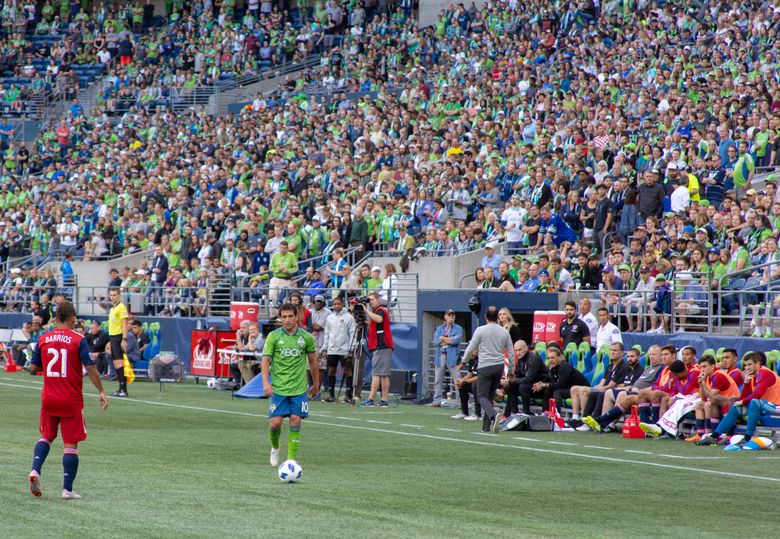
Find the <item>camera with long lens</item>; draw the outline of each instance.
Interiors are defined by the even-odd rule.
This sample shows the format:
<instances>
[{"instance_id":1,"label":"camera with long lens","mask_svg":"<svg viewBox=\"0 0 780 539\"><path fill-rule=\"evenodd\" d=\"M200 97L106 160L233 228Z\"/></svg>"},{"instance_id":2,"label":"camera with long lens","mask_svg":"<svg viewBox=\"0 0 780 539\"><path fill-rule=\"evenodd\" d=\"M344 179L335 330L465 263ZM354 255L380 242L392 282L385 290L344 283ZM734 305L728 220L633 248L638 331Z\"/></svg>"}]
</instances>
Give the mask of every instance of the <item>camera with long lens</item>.
<instances>
[{"instance_id":1,"label":"camera with long lens","mask_svg":"<svg viewBox=\"0 0 780 539\"><path fill-rule=\"evenodd\" d=\"M350 301L350 311L352 314L355 321L358 326L363 326L367 323L366 307L368 304L368 297L360 297L352 298Z\"/></svg>"}]
</instances>

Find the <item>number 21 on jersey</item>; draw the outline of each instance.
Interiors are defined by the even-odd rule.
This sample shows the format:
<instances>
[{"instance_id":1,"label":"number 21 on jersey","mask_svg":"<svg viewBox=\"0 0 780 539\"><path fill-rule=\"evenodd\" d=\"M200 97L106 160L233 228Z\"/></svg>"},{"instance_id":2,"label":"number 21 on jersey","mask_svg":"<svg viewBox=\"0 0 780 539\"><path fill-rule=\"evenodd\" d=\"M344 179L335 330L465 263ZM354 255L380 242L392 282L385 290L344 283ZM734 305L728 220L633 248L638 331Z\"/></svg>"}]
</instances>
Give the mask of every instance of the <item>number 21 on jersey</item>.
<instances>
[{"instance_id":1,"label":"number 21 on jersey","mask_svg":"<svg viewBox=\"0 0 780 539\"><path fill-rule=\"evenodd\" d=\"M67 349L60 349L48 348L47 351L52 359L48 362L46 370L46 377L51 378L67 378Z\"/></svg>"}]
</instances>

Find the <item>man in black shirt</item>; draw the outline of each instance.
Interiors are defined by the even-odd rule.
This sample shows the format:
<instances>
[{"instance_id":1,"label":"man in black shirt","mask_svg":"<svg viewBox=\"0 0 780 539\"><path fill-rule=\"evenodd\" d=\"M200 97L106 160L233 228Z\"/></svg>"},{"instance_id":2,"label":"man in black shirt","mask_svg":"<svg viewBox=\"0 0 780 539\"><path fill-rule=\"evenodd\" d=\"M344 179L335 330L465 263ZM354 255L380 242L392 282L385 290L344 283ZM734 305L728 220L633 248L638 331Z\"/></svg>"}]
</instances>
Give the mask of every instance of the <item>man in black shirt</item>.
<instances>
[{"instance_id":1,"label":"man in black shirt","mask_svg":"<svg viewBox=\"0 0 780 539\"><path fill-rule=\"evenodd\" d=\"M518 412L517 397L521 396L523 403L523 413L530 414L531 397L540 397L540 395L532 395L535 383L548 380L548 368L537 354L530 351L526 343L522 339L514 342L513 349L515 357L515 370L509 373L508 381L503 385L507 392L507 404L503 415L508 416Z\"/></svg>"},{"instance_id":2,"label":"man in black shirt","mask_svg":"<svg viewBox=\"0 0 780 539\"><path fill-rule=\"evenodd\" d=\"M531 389L545 402L551 398L555 398L556 406L559 412L563 409L563 405L565 400L571 397L571 388L575 386L581 387L589 386L589 382L585 376L568 362L564 359L560 349L557 345L553 343L548 346L546 350L549 367L549 381L545 382L537 382Z\"/></svg>"},{"instance_id":3,"label":"man in black shirt","mask_svg":"<svg viewBox=\"0 0 780 539\"><path fill-rule=\"evenodd\" d=\"M462 412L451 417L455 419L477 420L482 416L480 403L476 393L477 389L478 363L478 357L474 356L468 361L468 371L464 376L455 381L455 385L459 392ZM475 403L474 414L469 415L469 398L473 394Z\"/></svg>"},{"instance_id":4,"label":"man in black shirt","mask_svg":"<svg viewBox=\"0 0 780 539\"><path fill-rule=\"evenodd\" d=\"M640 220L643 224L648 217L652 216L661 217L663 210L663 202L666 194L663 186L657 183L660 175L660 170L654 169L645 173L645 182L639 186L637 206L640 216Z\"/></svg>"},{"instance_id":5,"label":"man in black shirt","mask_svg":"<svg viewBox=\"0 0 780 539\"><path fill-rule=\"evenodd\" d=\"M564 309L566 317L561 324L559 328L560 336L562 340L562 348L565 350L569 343L573 343L578 346L583 342L590 344L590 334L589 329L586 323L577 317L577 307L575 301L567 301Z\"/></svg>"},{"instance_id":6,"label":"man in black shirt","mask_svg":"<svg viewBox=\"0 0 780 539\"><path fill-rule=\"evenodd\" d=\"M611 362L607 368L601 381L595 387L572 387L572 419L581 419L580 413L582 410L582 417L590 416L594 410L601 409L604 393L616 386L625 379L625 371L627 367L626 363L623 359L624 348L623 344L619 342L615 342L610 345L610 358Z\"/></svg>"},{"instance_id":7,"label":"man in black shirt","mask_svg":"<svg viewBox=\"0 0 780 539\"><path fill-rule=\"evenodd\" d=\"M92 321L85 336L89 350L91 359L95 362L99 372L106 378L109 373L109 366L111 363L109 360L109 355L106 351L106 346L109 341L109 337L106 331L102 330L98 321Z\"/></svg>"}]
</instances>

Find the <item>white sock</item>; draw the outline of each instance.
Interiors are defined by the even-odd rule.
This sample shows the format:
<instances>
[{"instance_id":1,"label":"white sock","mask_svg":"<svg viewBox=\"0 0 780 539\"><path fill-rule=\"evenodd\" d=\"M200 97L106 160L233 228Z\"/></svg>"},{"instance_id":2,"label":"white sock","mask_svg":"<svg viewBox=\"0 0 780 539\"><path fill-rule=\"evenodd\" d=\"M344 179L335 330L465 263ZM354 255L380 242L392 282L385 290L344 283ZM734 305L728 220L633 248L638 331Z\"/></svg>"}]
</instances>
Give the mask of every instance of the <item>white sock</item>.
<instances>
[{"instance_id":1,"label":"white sock","mask_svg":"<svg viewBox=\"0 0 780 539\"><path fill-rule=\"evenodd\" d=\"M580 419L580 415L578 414L573 414L572 417L572 419L576 419L578 420Z\"/></svg>"}]
</instances>

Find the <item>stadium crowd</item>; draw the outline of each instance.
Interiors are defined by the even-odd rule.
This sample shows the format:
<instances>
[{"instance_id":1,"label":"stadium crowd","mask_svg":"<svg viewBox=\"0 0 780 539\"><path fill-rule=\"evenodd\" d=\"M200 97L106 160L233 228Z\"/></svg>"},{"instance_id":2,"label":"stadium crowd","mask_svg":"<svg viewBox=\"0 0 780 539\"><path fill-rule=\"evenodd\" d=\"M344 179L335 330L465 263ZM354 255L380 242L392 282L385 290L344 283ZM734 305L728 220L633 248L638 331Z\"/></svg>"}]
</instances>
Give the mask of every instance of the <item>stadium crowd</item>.
<instances>
[{"instance_id":1,"label":"stadium crowd","mask_svg":"<svg viewBox=\"0 0 780 539\"><path fill-rule=\"evenodd\" d=\"M239 113L214 118L197 109L176 113L135 103L141 92L153 97L200 74L216 78L217 71L195 69L199 53L203 64L243 69L247 40L270 26L219 11L200 10L196 1L174 18L176 3L161 38L159 64L138 48L114 70L111 92L93 114L84 115L76 102L60 125L46 127L30 149L11 144L0 125L4 159L0 203L5 218L0 231L9 255L26 249L41 254L72 252L78 257L106 257L160 245L169 263L174 298L221 273L231 274L237 284L266 288L271 277L285 283L308 266L332 262L319 280L338 287L352 275L339 267L339 248L353 246L364 252L384 248L408 256L444 256L486 247L485 264L475 272L478 286L527 291L603 288L602 301L614 310L629 313L631 327L668 331L671 296L695 313L708 289L772 284L780 266L771 264L741 278L721 279L722 274L774 261L780 204L771 174L760 193L751 187L752 178L780 164L780 109L776 38L780 10L771 2L753 1L739 8L725 2L609 2L599 7L588 1L556 3L540 1L450 6L430 28L417 29L408 3L346 6L332 1L310 7L305 17L340 12L344 41L322 51L320 70L297 82L287 81L280 96L258 98ZM284 15L272 9L265 19L283 42ZM495 241L506 239L512 258L506 262L489 249ZM772 333L760 319L772 311L765 305L756 309L756 334ZM112 118L112 104L120 95L133 95L125 111ZM738 293L724 298L727 310L736 310L742 297ZM639 307L648 294L654 294L653 313ZM272 262L286 240L289 253ZM152 34L139 38L136 45L158 39ZM756 294L756 298L771 304L771 294Z\"/></svg>"}]
</instances>

